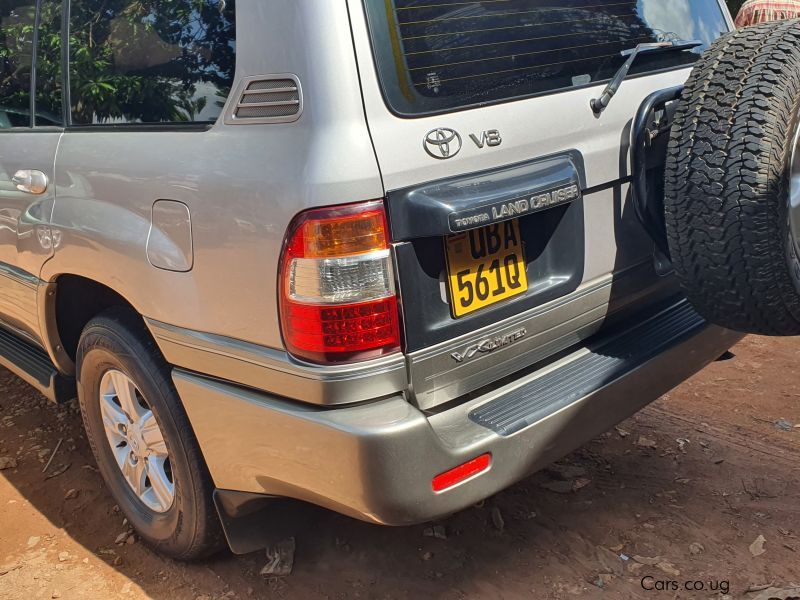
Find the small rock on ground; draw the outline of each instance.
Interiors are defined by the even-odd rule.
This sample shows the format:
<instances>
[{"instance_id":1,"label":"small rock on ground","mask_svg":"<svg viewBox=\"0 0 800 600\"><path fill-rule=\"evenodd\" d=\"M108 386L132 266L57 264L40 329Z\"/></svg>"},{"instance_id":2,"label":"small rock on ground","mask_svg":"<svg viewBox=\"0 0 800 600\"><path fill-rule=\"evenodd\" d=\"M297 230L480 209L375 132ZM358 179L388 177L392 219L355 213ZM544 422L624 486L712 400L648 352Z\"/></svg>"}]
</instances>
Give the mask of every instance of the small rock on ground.
<instances>
[{"instance_id":1,"label":"small rock on ground","mask_svg":"<svg viewBox=\"0 0 800 600\"><path fill-rule=\"evenodd\" d=\"M762 555L766 552L765 546L766 540L763 535L759 535L751 544L749 547L750 553L755 557Z\"/></svg>"},{"instance_id":2,"label":"small rock on ground","mask_svg":"<svg viewBox=\"0 0 800 600\"><path fill-rule=\"evenodd\" d=\"M296 544L294 537L290 537L271 546L266 550L267 562L260 572L261 575L284 576L291 574L293 567Z\"/></svg>"},{"instance_id":3,"label":"small rock on ground","mask_svg":"<svg viewBox=\"0 0 800 600\"><path fill-rule=\"evenodd\" d=\"M447 540L447 535L445 527L441 525L436 525L434 526L425 528L422 534L426 537L433 537L438 539Z\"/></svg>"},{"instance_id":4,"label":"small rock on ground","mask_svg":"<svg viewBox=\"0 0 800 600\"><path fill-rule=\"evenodd\" d=\"M693 555L697 555L702 553L705 549L703 545L697 542L693 542L689 547L690 553Z\"/></svg>"},{"instance_id":5,"label":"small rock on ground","mask_svg":"<svg viewBox=\"0 0 800 600\"><path fill-rule=\"evenodd\" d=\"M571 480L585 477L587 473L586 468L576 465L564 465L554 464L546 469L547 473L556 478L562 480Z\"/></svg>"},{"instance_id":6,"label":"small rock on ground","mask_svg":"<svg viewBox=\"0 0 800 600\"><path fill-rule=\"evenodd\" d=\"M499 508L495 506L492 508L491 515L492 524L497 531L501 533L505 530L505 522L503 518L502 514Z\"/></svg>"},{"instance_id":7,"label":"small rock on ground","mask_svg":"<svg viewBox=\"0 0 800 600\"><path fill-rule=\"evenodd\" d=\"M118 535L116 539L115 540L115 544L121 545L122 544L126 542L131 533L129 530Z\"/></svg>"},{"instance_id":8,"label":"small rock on ground","mask_svg":"<svg viewBox=\"0 0 800 600\"><path fill-rule=\"evenodd\" d=\"M639 436L636 442L636 445L641 448L650 449L654 449L657 447L657 443L655 440L648 438L644 436Z\"/></svg>"}]
</instances>

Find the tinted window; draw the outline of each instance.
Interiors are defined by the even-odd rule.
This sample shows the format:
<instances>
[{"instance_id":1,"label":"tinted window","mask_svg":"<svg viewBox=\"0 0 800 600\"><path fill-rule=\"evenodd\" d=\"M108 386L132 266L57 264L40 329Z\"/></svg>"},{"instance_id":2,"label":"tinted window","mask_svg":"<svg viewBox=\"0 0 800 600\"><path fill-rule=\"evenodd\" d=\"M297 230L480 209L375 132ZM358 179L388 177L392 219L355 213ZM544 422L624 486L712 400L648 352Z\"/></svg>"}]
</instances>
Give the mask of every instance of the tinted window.
<instances>
[{"instance_id":1,"label":"tinted window","mask_svg":"<svg viewBox=\"0 0 800 600\"><path fill-rule=\"evenodd\" d=\"M63 126L62 111L62 67L61 45L62 4L61 0L42 0L40 7L38 45L36 60L36 97L35 109L37 126Z\"/></svg>"},{"instance_id":2,"label":"tinted window","mask_svg":"<svg viewBox=\"0 0 800 600\"><path fill-rule=\"evenodd\" d=\"M693 51L641 56L631 74L692 64L711 42L729 29L717 0L365 0L378 64L387 99L398 112L409 114L426 113L597 83L611 78L624 61L619 52L645 42L685 39L702 41L704 45Z\"/></svg>"},{"instance_id":3,"label":"tinted window","mask_svg":"<svg viewBox=\"0 0 800 600\"><path fill-rule=\"evenodd\" d=\"M35 3L30 0L0 0L0 129L30 126L30 98L32 47L34 33Z\"/></svg>"},{"instance_id":4,"label":"tinted window","mask_svg":"<svg viewBox=\"0 0 800 600\"><path fill-rule=\"evenodd\" d=\"M217 119L230 91L235 69L235 0L72 0L70 19L70 83L72 125L211 122Z\"/></svg>"}]
</instances>

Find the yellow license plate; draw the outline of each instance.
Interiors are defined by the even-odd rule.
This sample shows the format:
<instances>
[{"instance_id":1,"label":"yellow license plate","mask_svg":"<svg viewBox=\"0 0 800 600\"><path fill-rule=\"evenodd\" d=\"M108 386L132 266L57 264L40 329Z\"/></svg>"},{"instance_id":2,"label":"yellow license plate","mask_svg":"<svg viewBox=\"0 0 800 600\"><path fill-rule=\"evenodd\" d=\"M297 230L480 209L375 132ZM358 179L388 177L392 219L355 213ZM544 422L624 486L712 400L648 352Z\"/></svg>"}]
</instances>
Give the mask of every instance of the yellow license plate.
<instances>
[{"instance_id":1,"label":"yellow license plate","mask_svg":"<svg viewBox=\"0 0 800 600\"><path fill-rule=\"evenodd\" d=\"M458 318L525 292L528 286L525 262L518 221L512 220L445 237L451 310L454 317Z\"/></svg>"}]
</instances>

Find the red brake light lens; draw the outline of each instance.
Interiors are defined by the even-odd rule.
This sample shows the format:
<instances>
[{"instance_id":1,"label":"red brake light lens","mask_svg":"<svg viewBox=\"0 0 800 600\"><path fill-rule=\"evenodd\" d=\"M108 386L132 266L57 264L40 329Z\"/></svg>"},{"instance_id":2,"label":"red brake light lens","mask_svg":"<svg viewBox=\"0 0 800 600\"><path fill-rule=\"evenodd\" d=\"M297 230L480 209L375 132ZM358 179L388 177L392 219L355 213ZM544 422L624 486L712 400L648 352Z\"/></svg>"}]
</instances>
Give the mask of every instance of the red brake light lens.
<instances>
[{"instance_id":1,"label":"red brake light lens","mask_svg":"<svg viewBox=\"0 0 800 600\"><path fill-rule=\"evenodd\" d=\"M377 357L400 350L400 336L398 308L385 210L381 201L306 211L294 220L287 235L280 278L282 327L287 348L294 356L320 363L351 361Z\"/></svg>"}]
</instances>

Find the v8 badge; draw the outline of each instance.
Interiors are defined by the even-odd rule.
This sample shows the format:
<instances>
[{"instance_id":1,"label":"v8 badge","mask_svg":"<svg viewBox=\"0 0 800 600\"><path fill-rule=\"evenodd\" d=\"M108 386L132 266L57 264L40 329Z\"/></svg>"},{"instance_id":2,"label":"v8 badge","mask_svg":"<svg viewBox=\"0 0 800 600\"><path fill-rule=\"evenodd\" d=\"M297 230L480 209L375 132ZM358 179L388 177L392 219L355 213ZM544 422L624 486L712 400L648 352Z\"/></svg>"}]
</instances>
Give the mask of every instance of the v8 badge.
<instances>
[{"instance_id":1,"label":"v8 badge","mask_svg":"<svg viewBox=\"0 0 800 600\"><path fill-rule=\"evenodd\" d=\"M496 129L483 131L479 136L475 134L470 134L471 139L479 149L483 149L485 147L496 147L502 145L502 138L500 132Z\"/></svg>"}]
</instances>

